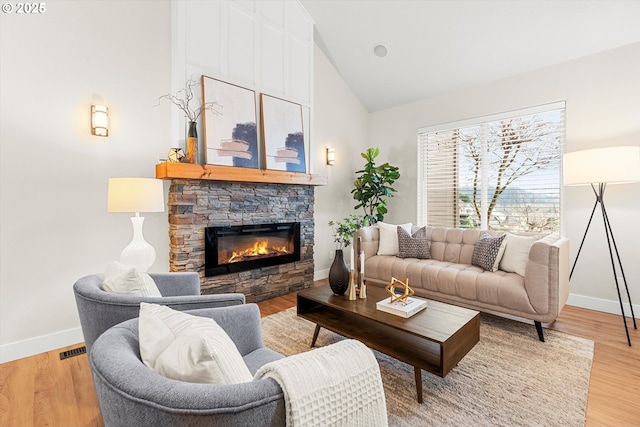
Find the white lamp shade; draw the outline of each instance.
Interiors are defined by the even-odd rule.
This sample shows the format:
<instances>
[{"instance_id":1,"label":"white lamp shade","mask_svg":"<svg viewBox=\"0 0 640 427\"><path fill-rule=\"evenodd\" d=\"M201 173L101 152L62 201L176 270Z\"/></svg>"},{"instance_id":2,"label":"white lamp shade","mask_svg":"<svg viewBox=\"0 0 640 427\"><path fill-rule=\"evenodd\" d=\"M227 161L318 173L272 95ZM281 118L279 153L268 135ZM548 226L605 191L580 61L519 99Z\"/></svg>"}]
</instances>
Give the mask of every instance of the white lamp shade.
<instances>
[{"instance_id":1,"label":"white lamp shade","mask_svg":"<svg viewBox=\"0 0 640 427\"><path fill-rule=\"evenodd\" d=\"M594 183L630 183L640 181L640 146L620 146L577 151L564 154L563 164L564 180L564 185L586 185Z\"/></svg>"},{"instance_id":2,"label":"white lamp shade","mask_svg":"<svg viewBox=\"0 0 640 427\"><path fill-rule=\"evenodd\" d=\"M150 178L110 178L108 184L108 201L107 212L164 212L164 194L163 183L161 180Z\"/></svg>"}]
</instances>

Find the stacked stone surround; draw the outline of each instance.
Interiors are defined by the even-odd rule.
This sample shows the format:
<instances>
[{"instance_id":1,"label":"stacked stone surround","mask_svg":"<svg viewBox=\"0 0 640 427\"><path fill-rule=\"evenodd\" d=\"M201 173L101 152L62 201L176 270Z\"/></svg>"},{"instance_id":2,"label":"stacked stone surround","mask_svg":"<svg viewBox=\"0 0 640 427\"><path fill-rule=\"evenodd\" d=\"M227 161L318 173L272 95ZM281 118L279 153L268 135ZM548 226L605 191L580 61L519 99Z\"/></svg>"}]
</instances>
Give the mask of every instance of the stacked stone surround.
<instances>
[{"instance_id":1,"label":"stacked stone surround","mask_svg":"<svg viewBox=\"0 0 640 427\"><path fill-rule=\"evenodd\" d=\"M256 302L313 286L314 271L313 251L314 241L314 186L301 185L250 183L186 179L172 179L168 198L170 250L170 271L194 271L200 273L202 294L237 292L245 294L248 302ZM301 261L237 273L210 277L204 277L204 228L212 226L231 226L283 222L300 222L300 239Z\"/></svg>"}]
</instances>

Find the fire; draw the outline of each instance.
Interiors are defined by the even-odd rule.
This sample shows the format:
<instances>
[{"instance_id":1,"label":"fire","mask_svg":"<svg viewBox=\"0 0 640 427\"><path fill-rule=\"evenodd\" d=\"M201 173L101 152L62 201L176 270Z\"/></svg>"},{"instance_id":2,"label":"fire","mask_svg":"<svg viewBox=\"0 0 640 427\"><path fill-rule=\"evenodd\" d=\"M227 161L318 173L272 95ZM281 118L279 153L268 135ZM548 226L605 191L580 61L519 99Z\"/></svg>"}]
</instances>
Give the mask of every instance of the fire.
<instances>
[{"instance_id":1,"label":"fire","mask_svg":"<svg viewBox=\"0 0 640 427\"><path fill-rule=\"evenodd\" d=\"M276 247L269 247L269 243L268 240L257 240L253 246L238 252L234 251L229 259L228 263L244 261L253 258L267 256L276 256L290 253L289 252L286 246Z\"/></svg>"}]
</instances>

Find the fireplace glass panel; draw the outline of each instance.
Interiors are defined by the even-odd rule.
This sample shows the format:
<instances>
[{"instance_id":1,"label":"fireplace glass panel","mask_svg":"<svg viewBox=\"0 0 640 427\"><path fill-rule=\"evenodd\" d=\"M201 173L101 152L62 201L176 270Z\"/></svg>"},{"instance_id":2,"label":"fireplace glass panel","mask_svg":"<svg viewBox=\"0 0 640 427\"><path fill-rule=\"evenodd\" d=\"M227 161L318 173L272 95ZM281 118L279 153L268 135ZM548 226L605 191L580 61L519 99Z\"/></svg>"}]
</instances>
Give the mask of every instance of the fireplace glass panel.
<instances>
[{"instance_id":1,"label":"fireplace glass panel","mask_svg":"<svg viewBox=\"0 0 640 427\"><path fill-rule=\"evenodd\" d=\"M205 232L205 276L211 276L236 272L291 262L300 261L300 238L299 223L278 223L274 224L268 224L222 227L206 227Z\"/></svg>"}]
</instances>

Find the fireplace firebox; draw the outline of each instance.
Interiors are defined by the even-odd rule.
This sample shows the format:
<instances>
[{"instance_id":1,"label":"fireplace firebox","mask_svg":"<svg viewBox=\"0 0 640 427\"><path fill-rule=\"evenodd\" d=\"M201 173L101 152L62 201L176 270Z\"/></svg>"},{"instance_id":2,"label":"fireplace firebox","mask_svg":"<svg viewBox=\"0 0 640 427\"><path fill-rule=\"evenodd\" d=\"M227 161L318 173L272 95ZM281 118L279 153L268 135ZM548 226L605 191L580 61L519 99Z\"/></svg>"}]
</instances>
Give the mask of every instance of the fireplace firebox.
<instances>
[{"instance_id":1,"label":"fireplace firebox","mask_svg":"<svg viewBox=\"0 0 640 427\"><path fill-rule=\"evenodd\" d=\"M236 226L210 227L205 227L205 276L213 276L238 272L293 262L300 261L300 225L297 221L292 223L280 223Z\"/></svg>"}]
</instances>

